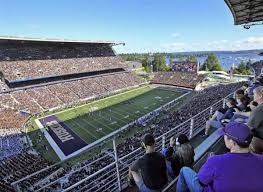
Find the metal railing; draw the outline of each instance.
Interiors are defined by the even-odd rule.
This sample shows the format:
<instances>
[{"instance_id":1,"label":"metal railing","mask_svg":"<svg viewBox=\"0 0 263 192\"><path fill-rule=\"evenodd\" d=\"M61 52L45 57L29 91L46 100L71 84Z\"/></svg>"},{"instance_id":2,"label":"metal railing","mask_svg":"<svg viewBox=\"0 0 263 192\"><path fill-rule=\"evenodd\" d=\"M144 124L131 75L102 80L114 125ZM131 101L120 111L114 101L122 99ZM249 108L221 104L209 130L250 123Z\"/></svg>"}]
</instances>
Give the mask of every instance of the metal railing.
<instances>
[{"instance_id":1,"label":"metal railing","mask_svg":"<svg viewBox=\"0 0 263 192\"><path fill-rule=\"evenodd\" d=\"M108 164L98 170L93 172L88 169L98 166L101 161L97 161L94 163L84 165L67 175L59 178L45 185L36 187L34 191L51 191L53 190L66 192L73 191L86 192L93 191L120 191L127 186L127 178L129 167L132 162L140 157L144 154L144 150L142 148L138 148L134 150L130 153L121 157L120 158L116 147L115 138L112 141L112 150L108 154L108 158L111 157L111 160L107 160ZM225 106L225 100L228 98L233 96L233 93L232 93L206 109L195 115L186 121L175 127L169 130L157 138L156 139L156 150L160 152L162 148L168 144L171 137L176 137L182 133L186 134L190 139L197 135L200 131L204 129L206 122L213 113L217 110Z\"/></svg>"}]
</instances>

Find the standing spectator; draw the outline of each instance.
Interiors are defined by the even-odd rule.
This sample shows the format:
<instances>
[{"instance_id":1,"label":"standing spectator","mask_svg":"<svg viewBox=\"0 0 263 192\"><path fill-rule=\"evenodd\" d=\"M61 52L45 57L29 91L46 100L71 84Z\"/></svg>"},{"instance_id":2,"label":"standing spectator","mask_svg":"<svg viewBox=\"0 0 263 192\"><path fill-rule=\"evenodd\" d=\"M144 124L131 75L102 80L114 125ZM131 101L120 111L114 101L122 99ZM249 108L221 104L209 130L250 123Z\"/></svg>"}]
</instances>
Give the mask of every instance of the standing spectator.
<instances>
[{"instance_id":1,"label":"standing spectator","mask_svg":"<svg viewBox=\"0 0 263 192\"><path fill-rule=\"evenodd\" d=\"M248 125L252 130L254 132L254 136L250 148L251 146L251 150L256 153L263 154L263 86L259 86L261 87L257 87L254 91L254 101L258 103L258 105L252 112L248 120Z\"/></svg>"},{"instance_id":2,"label":"standing spectator","mask_svg":"<svg viewBox=\"0 0 263 192\"><path fill-rule=\"evenodd\" d=\"M216 155L209 157L206 163L202 167L198 173L187 167L183 167L180 172L179 178L177 183L177 187L176 191L179 192L189 191L192 192L213 191L232 192L263 191L263 184L262 180L263 176L263 155L254 154L249 152L249 145L251 141L253 136L251 131L247 125L234 122L232 122L227 124L225 128L224 128L219 131L221 135L224 135L224 139L226 147L230 149L230 153L228 153L221 155Z\"/></svg>"},{"instance_id":3,"label":"standing spectator","mask_svg":"<svg viewBox=\"0 0 263 192\"><path fill-rule=\"evenodd\" d=\"M145 192L150 192L161 191L162 188L166 185L167 181L166 165L164 156L158 152L155 152L155 140L152 134L147 134L143 137L142 141L142 145L145 150L146 150L146 154L132 164L129 169L129 179L133 178L140 191Z\"/></svg>"}]
</instances>

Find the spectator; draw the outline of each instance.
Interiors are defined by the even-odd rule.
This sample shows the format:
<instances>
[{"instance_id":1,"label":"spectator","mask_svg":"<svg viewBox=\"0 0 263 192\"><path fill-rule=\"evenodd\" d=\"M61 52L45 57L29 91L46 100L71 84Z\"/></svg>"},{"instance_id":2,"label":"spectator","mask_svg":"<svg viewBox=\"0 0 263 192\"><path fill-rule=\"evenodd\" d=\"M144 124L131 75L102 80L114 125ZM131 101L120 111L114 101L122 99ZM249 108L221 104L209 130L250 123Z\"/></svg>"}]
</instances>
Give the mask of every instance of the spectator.
<instances>
[{"instance_id":1,"label":"spectator","mask_svg":"<svg viewBox=\"0 0 263 192\"><path fill-rule=\"evenodd\" d=\"M237 108L242 111L246 111L247 110L247 106L249 103L249 101L244 95L237 98Z\"/></svg>"},{"instance_id":2,"label":"spectator","mask_svg":"<svg viewBox=\"0 0 263 192\"><path fill-rule=\"evenodd\" d=\"M175 157L174 151L173 144L171 144L173 138L171 138L170 142L170 146L168 148L164 148L162 151L162 152L165 156L166 162L167 171L169 176L173 179L177 176L178 176L179 172L181 167L179 158L176 155Z\"/></svg>"},{"instance_id":3,"label":"spectator","mask_svg":"<svg viewBox=\"0 0 263 192\"><path fill-rule=\"evenodd\" d=\"M249 145L252 139L252 133L248 126L244 124L233 122L228 124L227 123L226 127L220 130L219 133L224 136L226 147L230 149L230 153L228 153L221 155L216 155L209 157L206 163L202 167L198 173L187 167L183 167L180 172L179 178L177 183L177 187L176 191L178 192L191 191L189 192L214 191L232 192L235 191L241 192L250 191L263 191L263 184L262 180L263 174L263 156L255 154L249 152Z\"/></svg>"},{"instance_id":4,"label":"spectator","mask_svg":"<svg viewBox=\"0 0 263 192\"><path fill-rule=\"evenodd\" d=\"M146 154L142 157L134 162L130 167L129 172L129 178L133 178L140 191L146 192L155 191L161 191L161 189L165 186L167 182L167 178L166 169L165 159L163 155L157 152L155 152L155 140L152 134L147 134L143 137L142 144L143 148L146 150Z\"/></svg>"},{"instance_id":5,"label":"spectator","mask_svg":"<svg viewBox=\"0 0 263 192\"><path fill-rule=\"evenodd\" d=\"M179 157L180 161L181 167L185 166L192 167L194 162L194 156L195 154L193 146L191 145L189 140L187 136L184 134L180 134L176 140L176 148L175 155Z\"/></svg>"},{"instance_id":6,"label":"spectator","mask_svg":"<svg viewBox=\"0 0 263 192\"><path fill-rule=\"evenodd\" d=\"M248 126L253 130L254 134L254 136L251 145L251 150L256 153L263 154L263 86L259 86L261 87L257 87L254 91L254 101L258 103L258 105L252 112L249 118L248 122Z\"/></svg>"},{"instance_id":7,"label":"spectator","mask_svg":"<svg viewBox=\"0 0 263 192\"><path fill-rule=\"evenodd\" d=\"M183 166L192 167L194 162L194 156L195 154L194 149L190 143L188 138L185 134L181 134L175 139L173 136L170 140L170 143L168 148L164 148L162 151L166 158L167 172L168 170L169 175L173 178L179 175L180 170Z\"/></svg>"},{"instance_id":8,"label":"spectator","mask_svg":"<svg viewBox=\"0 0 263 192\"><path fill-rule=\"evenodd\" d=\"M212 118L208 121L207 121L206 125L205 134L201 136L205 137L208 136L209 132L209 131L211 127L218 128L222 127L222 124L223 120L230 120L234 114L236 106L236 100L232 98L229 98L226 103L227 107L228 108L221 109L223 110L216 111Z\"/></svg>"},{"instance_id":9,"label":"spectator","mask_svg":"<svg viewBox=\"0 0 263 192\"><path fill-rule=\"evenodd\" d=\"M234 121L242 123L247 123L249 117L252 111L257 107L258 103L254 101L251 101L249 105L248 106L247 111L243 111L245 112L238 110L240 109L235 108L236 113L235 111L234 114L230 121L230 122L234 122Z\"/></svg>"}]
</instances>

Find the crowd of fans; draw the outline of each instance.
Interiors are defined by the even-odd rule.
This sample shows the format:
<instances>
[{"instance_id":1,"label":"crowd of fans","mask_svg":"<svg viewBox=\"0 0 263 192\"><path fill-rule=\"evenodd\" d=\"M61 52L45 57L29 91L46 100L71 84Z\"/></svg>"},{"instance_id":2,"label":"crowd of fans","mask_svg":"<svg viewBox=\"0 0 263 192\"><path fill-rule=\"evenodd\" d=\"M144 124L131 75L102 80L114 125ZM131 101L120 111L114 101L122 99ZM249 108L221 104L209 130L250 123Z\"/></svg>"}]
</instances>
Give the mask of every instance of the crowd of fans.
<instances>
[{"instance_id":1,"label":"crowd of fans","mask_svg":"<svg viewBox=\"0 0 263 192\"><path fill-rule=\"evenodd\" d=\"M23 151L26 147L25 148L26 142L25 137L25 133L21 132L21 129L0 129L0 160L16 155Z\"/></svg>"},{"instance_id":2,"label":"crowd of fans","mask_svg":"<svg viewBox=\"0 0 263 192\"><path fill-rule=\"evenodd\" d=\"M1 109L0 112L0 160L17 154L19 153L24 149L25 145L25 133L24 133L22 128L28 117L27 115L23 115L19 113L9 109Z\"/></svg>"},{"instance_id":3,"label":"crowd of fans","mask_svg":"<svg viewBox=\"0 0 263 192\"><path fill-rule=\"evenodd\" d=\"M160 120L161 121L156 120L155 126L147 129L143 132L137 133L133 136L128 138L117 146L118 155L120 158L126 155L139 147L140 147L140 140L142 136L147 133L150 133L157 137L168 131L172 128L181 123L182 123L219 100L223 98L238 88L241 87L241 83L235 83L237 84L221 85L217 86L206 89L196 94L190 101L177 111L168 113L166 114L164 119ZM105 158L99 159L104 155L100 154L96 156L86 162L91 162L96 161L95 167L91 169L94 171L87 171L87 166L85 169L85 163L80 165L78 169L69 169L70 171L64 173L64 176L67 176L66 182L63 183L63 188L70 186L80 180L85 178L92 173L111 163L114 159L109 157L106 161ZM59 181L50 187L56 188L60 187ZM35 184L31 181L28 181L28 183ZM100 187L100 182L96 184ZM104 166L98 166L102 164ZM75 174L71 174L72 171Z\"/></svg>"},{"instance_id":4,"label":"crowd of fans","mask_svg":"<svg viewBox=\"0 0 263 192\"><path fill-rule=\"evenodd\" d=\"M200 136L208 136L210 126L218 129L218 134L224 137L224 143L229 152L221 155L210 154L198 173L193 170L194 156L193 146L186 144L183 151L181 149L182 143L189 143L188 138L183 134L179 135L176 140L172 137L170 140L170 146L162 151L165 156L160 156L159 152L155 152L155 141L152 134L146 133L142 140L143 147L146 153L130 165L129 174L129 185L136 184L140 191L161 191L167 183L167 176L161 173L167 171L169 176L174 179L178 176L176 191L180 192L195 191L201 192L204 191L263 191L263 185L261 181L263 174L263 104L263 78L259 77L255 83L245 84L239 89L235 91L234 98L228 98L226 101L226 106L216 111L214 115L207 121L205 134ZM248 117L243 115L240 111L246 112L250 112ZM175 147L176 144L181 147ZM240 174L244 175L240 178ZM254 94L247 94L252 92ZM166 162L164 165L164 159ZM247 165L253 165L252 167Z\"/></svg>"},{"instance_id":5,"label":"crowd of fans","mask_svg":"<svg viewBox=\"0 0 263 192\"><path fill-rule=\"evenodd\" d=\"M39 156L37 155L26 152L23 152L13 157L3 159L0 163L0 181L2 181L2 187L7 189L11 187L10 185L11 183L31 174L39 170L46 168L52 164ZM43 179L43 177L49 174L53 171L58 167L54 167L50 169L49 168L48 172L42 172L42 173L35 176L31 177L31 182L35 182L41 179ZM24 185L25 187L27 183L25 181Z\"/></svg>"},{"instance_id":6,"label":"crowd of fans","mask_svg":"<svg viewBox=\"0 0 263 192\"><path fill-rule=\"evenodd\" d=\"M263 77L259 77L256 82L251 82L235 92L235 97L227 100L226 107L218 110L215 113L207 123L205 133L203 136L207 137L209 133L209 128L212 127L217 128L220 135L224 137L225 146L229 149L229 152L221 155L211 155L203 165L198 173L186 166L181 169L178 179L176 190L182 192L191 190L190 191L263 191L263 185L261 181L263 174L263 90ZM242 173L243 177L238 177ZM238 181L234 178L239 178Z\"/></svg>"},{"instance_id":7,"label":"crowd of fans","mask_svg":"<svg viewBox=\"0 0 263 192\"><path fill-rule=\"evenodd\" d=\"M1 44L0 61L0 79L0 145L1 149L0 156L1 161L0 165L1 169L0 174L0 192L3 188L6 191L11 190L9 184L46 167L51 164L38 156L28 153L29 147L24 145L25 138L25 134L22 128L28 117L28 114L37 114L41 112L56 108L68 106L77 102L84 102L89 99L95 98L107 95L117 91L141 84L143 80L128 72L116 73L107 69L126 68L120 57L116 56L110 44L105 44L91 43L87 44L77 43L72 44L64 43L17 41L8 41L5 43ZM30 191L34 186L30 184L35 184L40 187L49 182L70 172L75 177L68 177L69 183L74 182L79 179L78 175L92 174L113 160L107 156L105 157L97 156L87 161L80 164L80 168L87 164L85 171L78 172L78 168L74 166L67 169L60 167L54 167L34 176L30 178L30 182L26 181L22 183L21 187ZM78 79L69 78L58 81L44 81L36 85L14 89L10 82L6 84L7 81L16 80L31 80L35 78L48 78L54 76L78 74L83 73L101 71L103 70L109 70L102 75L96 74L88 77L78 76ZM68 186L67 182L64 186ZM98 161L104 159L103 161Z\"/></svg>"},{"instance_id":8,"label":"crowd of fans","mask_svg":"<svg viewBox=\"0 0 263 192\"><path fill-rule=\"evenodd\" d=\"M260 76L258 75L263 74L263 60L259 61L258 61L251 64L250 67L252 67L254 69L255 73L256 76Z\"/></svg>"},{"instance_id":9,"label":"crowd of fans","mask_svg":"<svg viewBox=\"0 0 263 192\"><path fill-rule=\"evenodd\" d=\"M28 117L28 115L24 114L22 114L18 112L8 109L0 109L0 130L3 129L13 128L16 129L20 129L27 119Z\"/></svg>"},{"instance_id":10,"label":"crowd of fans","mask_svg":"<svg viewBox=\"0 0 263 192\"><path fill-rule=\"evenodd\" d=\"M8 88L8 87L4 82L3 83L1 79L0 82L0 92L3 91L7 90Z\"/></svg>"},{"instance_id":11,"label":"crowd of fans","mask_svg":"<svg viewBox=\"0 0 263 192\"><path fill-rule=\"evenodd\" d=\"M57 83L43 86L39 87L35 87L29 88L25 90L12 91L7 93L0 93L0 106L13 109L22 110L32 114L38 113L42 111L47 110L58 107L62 105L67 105L78 102L78 101L98 96L102 96L118 90L141 84L144 82L131 73L121 73L117 74L113 74L90 78Z\"/></svg>"},{"instance_id":12,"label":"crowd of fans","mask_svg":"<svg viewBox=\"0 0 263 192\"><path fill-rule=\"evenodd\" d=\"M97 57L77 58L59 59L53 60L33 60L11 61L0 61L0 70L3 74L5 79L9 81L20 80L28 80L36 78L42 78L54 76L58 76L70 74L75 74L87 72L99 71L109 69L121 68L125 68L124 64L119 57L115 56L109 57Z\"/></svg>"},{"instance_id":13,"label":"crowd of fans","mask_svg":"<svg viewBox=\"0 0 263 192\"><path fill-rule=\"evenodd\" d=\"M72 58L95 57L116 56L112 49L111 45L107 44L97 43L73 43L41 42L15 41L11 42L10 40L8 44L1 43L0 61L6 61L29 60L47 60L51 59Z\"/></svg>"},{"instance_id":14,"label":"crowd of fans","mask_svg":"<svg viewBox=\"0 0 263 192\"><path fill-rule=\"evenodd\" d=\"M105 95L115 91L142 83L142 81L130 73L116 73L76 80L60 82L19 90L14 90L7 93L0 93L0 105L1 109L0 114L0 128L1 147L11 149L0 154L2 159L0 163L0 191L13 191L9 184L51 165L51 163L34 154L24 151L23 142L21 138L24 133L20 131L21 125L27 117L14 111L28 112L32 114L69 104L100 95ZM89 46L81 45L70 47L63 45L49 46L28 45L21 42L21 46L6 46L3 53L0 53L0 70L8 80L30 79L31 78L53 76L109 69L120 67L124 67L120 59L116 57L112 49L109 45L104 45L90 44ZM117 153L120 158L132 152L141 146L141 139L143 135L154 135L154 137L158 137L202 111L228 95L235 90L241 87L241 83L220 85L205 89L197 93L183 106L179 110L170 112L164 112L164 118L160 120L154 116L154 125L146 129L142 132L138 132L121 143L117 145ZM62 187L64 189L94 173L115 161L112 150L107 150L95 155L90 159L84 161L77 165L73 166L67 165L63 167L59 166L55 166L39 173L20 183L21 189L27 191L33 191L53 182L61 177L61 180L50 185L48 190L54 190ZM199 82L205 77L188 72L194 72L196 66L190 65L185 69L182 65L177 65L176 72L162 73L158 73L153 80L152 83L171 85L194 89ZM106 174L102 173L97 176L98 180L93 180L89 189L101 190L104 185L113 174L110 172ZM160 173L168 165L167 161L171 162L171 170L174 166L174 161L170 159L174 152L172 149L165 152L166 159L162 159L159 154L156 154L163 166L161 166ZM183 147L188 146L190 152L193 158L193 151L186 142L171 140L170 144L174 147L176 141L179 145L176 151L181 151L180 155L185 155ZM239 109L246 110L249 102L243 97L238 98L239 104ZM151 138L144 141L144 148L152 152L154 142ZM250 86L247 91L249 99L253 99L253 91L256 87ZM194 159L190 158L186 161L182 161L180 167L184 164L191 167ZM162 181L158 181L159 186L154 186L156 189L163 186L167 181L165 177L161 177ZM137 172L141 167L141 163L137 164L133 166L131 171ZM124 132L129 131L130 127L118 136L123 138ZM2 90L6 88L4 82L0 86ZM79 189L91 181L88 181L78 187ZM178 174L178 170L170 175L174 176ZM137 179L139 186L144 187L141 182ZM263 132L258 129L255 133L260 134ZM186 132L184 130L179 130L178 134ZM255 140L256 145L262 141ZM250 108L252 112L259 110ZM221 109L224 113L228 110ZM79 191L85 191L85 188ZM5 110L10 108L13 110ZM251 121L251 124L256 123ZM158 183L151 183L154 185Z\"/></svg>"},{"instance_id":15,"label":"crowd of fans","mask_svg":"<svg viewBox=\"0 0 263 192\"><path fill-rule=\"evenodd\" d=\"M172 66L172 70L175 71L187 72L196 73L198 72L198 64L197 62L183 61L181 62L175 62L174 66L173 64Z\"/></svg>"},{"instance_id":16,"label":"crowd of fans","mask_svg":"<svg viewBox=\"0 0 263 192\"><path fill-rule=\"evenodd\" d=\"M199 75L191 73L185 72L181 72L175 71L177 72L172 72L160 73L156 74L154 78L150 83L159 84L171 85L181 87L195 89L195 88L199 82L200 83L205 77L204 75Z\"/></svg>"}]
</instances>

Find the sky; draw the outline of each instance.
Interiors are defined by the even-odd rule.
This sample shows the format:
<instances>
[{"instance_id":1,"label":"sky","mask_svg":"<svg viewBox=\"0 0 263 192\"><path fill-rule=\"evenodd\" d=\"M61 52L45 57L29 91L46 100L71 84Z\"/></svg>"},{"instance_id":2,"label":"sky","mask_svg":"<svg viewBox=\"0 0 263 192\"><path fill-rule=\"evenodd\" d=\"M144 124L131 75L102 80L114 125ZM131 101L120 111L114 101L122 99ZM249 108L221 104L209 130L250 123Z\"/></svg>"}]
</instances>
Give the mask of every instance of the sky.
<instances>
[{"instance_id":1,"label":"sky","mask_svg":"<svg viewBox=\"0 0 263 192\"><path fill-rule=\"evenodd\" d=\"M197 51L234 50L263 49L263 25L259 26L254 26L247 30L240 26L235 26L231 12L223 0L41 0L0 0L0 36L17 36L41 38L51 38L85 40L106 40L124 42L125 46L120 45L115 47L117 53L150 52L174 52Z\"/></svg>"}]
</instances>

